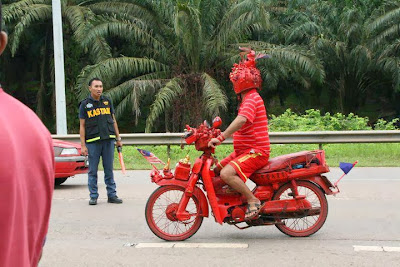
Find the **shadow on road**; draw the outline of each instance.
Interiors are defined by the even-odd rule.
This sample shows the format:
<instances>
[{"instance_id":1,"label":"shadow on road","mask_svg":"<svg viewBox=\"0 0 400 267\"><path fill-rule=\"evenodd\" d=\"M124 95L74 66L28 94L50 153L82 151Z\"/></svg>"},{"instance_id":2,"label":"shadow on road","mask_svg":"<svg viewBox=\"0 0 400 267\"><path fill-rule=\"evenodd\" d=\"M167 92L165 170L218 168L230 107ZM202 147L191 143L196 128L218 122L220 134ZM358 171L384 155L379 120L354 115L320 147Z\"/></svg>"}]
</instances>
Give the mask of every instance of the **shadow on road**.
<instances>
[{"instance_id":1,"label":"shadow on road","mask_svg":"<svg viewBox=\"0 0 400 267\"><path fill-rule=\"evenodd\" d=\"M87 188L87 185L81 184L70 184L72 185L65 184L61 184L63 185L58 185L57 187L57 185L53 188L56 190L65 190L72 189Z\"/></svg>"}]
</instances>

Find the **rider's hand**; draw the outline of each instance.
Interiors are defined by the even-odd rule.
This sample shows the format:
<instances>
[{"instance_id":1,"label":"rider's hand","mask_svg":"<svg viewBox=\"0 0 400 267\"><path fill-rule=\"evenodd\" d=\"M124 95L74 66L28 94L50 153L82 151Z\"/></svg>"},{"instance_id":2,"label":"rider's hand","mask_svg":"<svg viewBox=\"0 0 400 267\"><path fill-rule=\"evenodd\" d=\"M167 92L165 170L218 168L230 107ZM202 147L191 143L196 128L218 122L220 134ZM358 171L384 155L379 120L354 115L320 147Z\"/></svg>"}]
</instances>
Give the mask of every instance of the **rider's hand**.
<instances>
[{"instance_id":1,"label":"rider's hand","mask_svg":"<svg viewBox=\"0 0 400 267\"><path fill-rule=\"evenodd\" d=\"M221 170L218 166L213 169L215 175L218 176L220 175L220 172Z\"/></svg>"},{"instance_id":2,"label":"rider's hand","mask_svg":"<svg viewBox=\"0 0 400 267\"><path fill-rule=\"evenodd\" d=\"M81 148L81 155L86 156L88 155L88 150L86 146L87 145L82 145Z\"/></svg>"},{"instance_id":3,"label":"rider's hand","mask_svg":"<svg viewBox=\"0 0 400 267\"><path fill-rule=\"evenodd\" d=\"M209 141L208 146L209 147L210 147L214 148L218 145L222 143L216 138L213 138Z\"/></svg>"}]
</instances>

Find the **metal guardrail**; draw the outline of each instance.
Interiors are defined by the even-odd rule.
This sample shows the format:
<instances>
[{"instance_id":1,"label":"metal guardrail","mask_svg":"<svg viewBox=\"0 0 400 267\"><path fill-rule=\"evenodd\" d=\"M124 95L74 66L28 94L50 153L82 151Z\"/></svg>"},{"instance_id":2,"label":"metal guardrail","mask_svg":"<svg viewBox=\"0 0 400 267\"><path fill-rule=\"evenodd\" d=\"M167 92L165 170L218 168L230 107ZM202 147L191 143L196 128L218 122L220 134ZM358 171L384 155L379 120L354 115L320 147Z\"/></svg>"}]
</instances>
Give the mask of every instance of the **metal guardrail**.
<instances>
[{"instance_id":1,"label":"metal guardrail","mask_svg":"<svg viewBox=\"0 0 400 267\"><path fill-rule=\"evenodd\" d=\"M271 144L319 144L322 148L322 144L345 143L400 143L400 130L383 131L379 130L372 130L368 131L329 131L307 132L270 132L270 140ZM153 133L147 134L140 133L136 134L121 134L122 141L124 145L180 145L183 141L182 139L183 133ZM68 135L52 135L53 138L58 139L75 142L80 142L79 135L77 134L72 134ZM223 144L232 144L232 139L227 139Z\"/></svg>"}]
</instances>

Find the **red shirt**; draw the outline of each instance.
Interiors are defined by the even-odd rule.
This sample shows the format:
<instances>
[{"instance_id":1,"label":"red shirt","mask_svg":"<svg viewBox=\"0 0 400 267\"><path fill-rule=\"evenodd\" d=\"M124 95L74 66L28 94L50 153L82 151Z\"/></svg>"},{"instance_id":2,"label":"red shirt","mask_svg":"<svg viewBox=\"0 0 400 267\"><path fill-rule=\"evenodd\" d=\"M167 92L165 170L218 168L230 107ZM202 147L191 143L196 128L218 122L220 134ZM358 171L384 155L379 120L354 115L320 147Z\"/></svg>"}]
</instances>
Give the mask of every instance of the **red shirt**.
<instances>
[{"instance_id":1,"label":"red shirt","mask_svg":"<svg viewBox=\"0 0 400 267\"><path fill-rule=\"evenodd\" d=\"M251 89L245 96L240 106L239 110L238 115L243 116L247 119L246 123L242 127L241 129L234 133L233 137L234 149L236 153L242 153L246 150L251 149L258 149L268 154L270 150L270 144L268 130L268 121L263 99L261 97L258 93L256 89Z\"/></svg>"},{"instance_id":2,"label":"red shirt","mask_svg":"<svg viewBox=\"0 0 400 267\"><path fill-rule=\"evenodd\" d=\"M48 227L52 195L54 187L54 155L52 141L50 133L33 111L17 100L6 93L0 88L0 218L0 266L16 266L20 267L31 266L37 266L45 237L47 233Z\"/></svg>"}]
</instances>

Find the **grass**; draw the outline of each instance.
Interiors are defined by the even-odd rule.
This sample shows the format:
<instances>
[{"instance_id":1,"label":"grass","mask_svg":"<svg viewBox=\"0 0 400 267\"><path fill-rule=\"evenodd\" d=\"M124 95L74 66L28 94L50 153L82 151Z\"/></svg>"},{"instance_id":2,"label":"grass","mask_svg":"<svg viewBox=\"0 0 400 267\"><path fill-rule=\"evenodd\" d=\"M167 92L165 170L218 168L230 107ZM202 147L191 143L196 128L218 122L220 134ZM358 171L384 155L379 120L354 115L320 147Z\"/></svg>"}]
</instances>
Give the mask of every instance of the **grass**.
<instances>
[{"instance_id":1,"label":"grass","mask_svg":"<svg viewBox=\"0 0 400 267\"><path fill-rule=\"evenodd\" d=\"M326 153L327 162L330 167L338 167L340 161L345 162L350 162L359 161L358 167L400 167L400 144L396 143L380 143L378 144L329 144L322 146ZM151 165L146 160L136 149L134 146L123 146L123 152L125 165L127 169L136 170L151 169ZM306 150L311 150L318 149L318 145L314 144L306 145L289 144L287 145L271 145L271 157L275 157L281 155ZM201 155L201 152L195 150L193 146L186 146L183 150L178 146L171 146L171 168L173 168L177 162L188 154L192 164L196 158ZM150 151L164 162L167 162L167 146L162 145L160 146L140 146L140 148ZM220 160L229 155L233 148L230 144L217 147L216 157ZM120 169L117 151L115 153L114 169ZM157 167L162 168L163 164L157 164Z\"/></svg>"}]
</instances>

